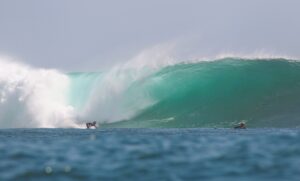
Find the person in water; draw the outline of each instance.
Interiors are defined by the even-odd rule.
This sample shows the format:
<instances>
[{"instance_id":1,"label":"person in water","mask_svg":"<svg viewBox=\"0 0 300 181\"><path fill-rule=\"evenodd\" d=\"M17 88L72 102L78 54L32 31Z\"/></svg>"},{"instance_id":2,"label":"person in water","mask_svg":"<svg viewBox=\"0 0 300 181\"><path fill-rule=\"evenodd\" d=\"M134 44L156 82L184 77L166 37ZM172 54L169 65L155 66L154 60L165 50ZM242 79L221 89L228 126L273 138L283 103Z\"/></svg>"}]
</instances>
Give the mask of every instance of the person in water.
<instances>
[{"instance_id":1,"label":"person in water","mask_svg":"<svg viewBox=\"0 0 300 181\"><path fill-rule=\"evenodd\" d=\"M234 127L234 129L246 129L246 126L244 122L240 122L237 126Z\"/></svg>"},{"instance_id":2,"label":"person in water","mask_svg":"<svg viewBox=\"0 0 300 181\"><path fill-rule=\"evenodd\" d=\"M88 129L92 127L93 127L97 128L96 123L96 121L95 121L91 123L87 122L89 123L86 123L87 130Z\"/></svg>"}]
</instances>

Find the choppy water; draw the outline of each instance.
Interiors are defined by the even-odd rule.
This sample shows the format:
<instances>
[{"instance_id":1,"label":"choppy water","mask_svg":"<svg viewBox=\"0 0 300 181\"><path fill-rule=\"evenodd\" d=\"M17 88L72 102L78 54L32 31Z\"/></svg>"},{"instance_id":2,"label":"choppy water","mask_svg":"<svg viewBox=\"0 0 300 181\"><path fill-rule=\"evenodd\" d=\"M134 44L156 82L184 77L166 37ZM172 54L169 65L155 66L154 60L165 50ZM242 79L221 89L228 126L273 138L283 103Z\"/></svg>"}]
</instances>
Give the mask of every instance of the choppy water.
<instances>
[{"instance_id":1,"label":"choppy water","mask_svg":"<svg viewBox=\"0 0 300 181\"><path fill-rule=\"evenodd\" d=\"M205 179L216 180L300 180L300 129L248 129L244 130L222 129L102 129L92 130L70 129L0 129L0 180L111 180L201 180Z\"/></svg>"}]
</instances>

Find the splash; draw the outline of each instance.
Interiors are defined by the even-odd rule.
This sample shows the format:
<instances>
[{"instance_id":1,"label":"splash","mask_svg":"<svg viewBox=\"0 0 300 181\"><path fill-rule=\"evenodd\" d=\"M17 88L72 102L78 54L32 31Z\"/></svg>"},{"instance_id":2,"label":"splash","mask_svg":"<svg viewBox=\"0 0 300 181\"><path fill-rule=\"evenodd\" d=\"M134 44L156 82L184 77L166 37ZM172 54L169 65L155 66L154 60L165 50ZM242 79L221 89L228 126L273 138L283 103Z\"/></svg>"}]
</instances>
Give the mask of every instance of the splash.
<instances>
[{"instance_id":1,"label":"splash","mask_svg":"<svg viewBox=\"0 0 300 181\"><path fill-rule=\"evenodd\" d=\"M2 57L0 60L0 126L3 128L11 127L15 128L34 127L76 127L74 120L73 107L67 104L66 93L70 83L69 78L65 75L55 70L38 69L32 68L24 64L18 63L11 59Z\"/></svg>"}]
</instances>

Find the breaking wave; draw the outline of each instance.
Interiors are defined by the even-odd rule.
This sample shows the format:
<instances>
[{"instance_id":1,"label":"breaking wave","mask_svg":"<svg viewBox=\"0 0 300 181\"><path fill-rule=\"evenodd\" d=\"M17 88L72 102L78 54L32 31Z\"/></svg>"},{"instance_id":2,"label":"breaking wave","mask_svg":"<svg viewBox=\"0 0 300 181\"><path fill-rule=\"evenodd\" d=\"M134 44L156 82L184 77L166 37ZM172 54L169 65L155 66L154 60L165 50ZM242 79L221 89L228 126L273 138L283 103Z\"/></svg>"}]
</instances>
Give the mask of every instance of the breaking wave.
<instances>
[{"instance_id":1,"label":"breaking wave","mask_svg":"<svg viewBox=\"0 0 300 181\"><path fill-rule=\"evenodd\" d=\"M257 59L235 58L222 58L212 61L199 61L138 67L128 66L117 66L108 71L98 72L84 72L62 73L56 70L37 69L11 61L0 60L0 128L15 127L82 127L85 121L97 121L104 127L229 127L244 119L249 127L296 127L300 125L300 62L281 58L261 58Z\"/></svg>"}]
</instances>

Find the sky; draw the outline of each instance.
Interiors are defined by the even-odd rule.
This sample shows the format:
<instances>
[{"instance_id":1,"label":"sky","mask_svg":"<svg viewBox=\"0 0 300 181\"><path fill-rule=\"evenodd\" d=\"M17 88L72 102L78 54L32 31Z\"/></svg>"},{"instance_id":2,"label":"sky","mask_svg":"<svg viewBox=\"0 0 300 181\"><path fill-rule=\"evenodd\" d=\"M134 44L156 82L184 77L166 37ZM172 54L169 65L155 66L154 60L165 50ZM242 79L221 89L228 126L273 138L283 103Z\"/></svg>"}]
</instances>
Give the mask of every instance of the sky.
<instances>
[{"instance_id":1,"label":"sky","mask_svg":"<svg viewBox=\"0 0 300 181\"><path fill-rule=\"evenodd\" d=\"M254 54L258 52L275 55L283 55L293 57L300 57L300 40L299 36L300 28L300 0L150 0L108 0L0 0L0 55L13 56L32 66L46 68L54 68L66 71L93 71L119 63L128 61L139 54L155 47L161 51L167 51L168 46L176 47L172 52L179 60L215 56L226 53L237 54ZM147 61L151 61L151 54Z\"/></svg>"}]
</instances>

